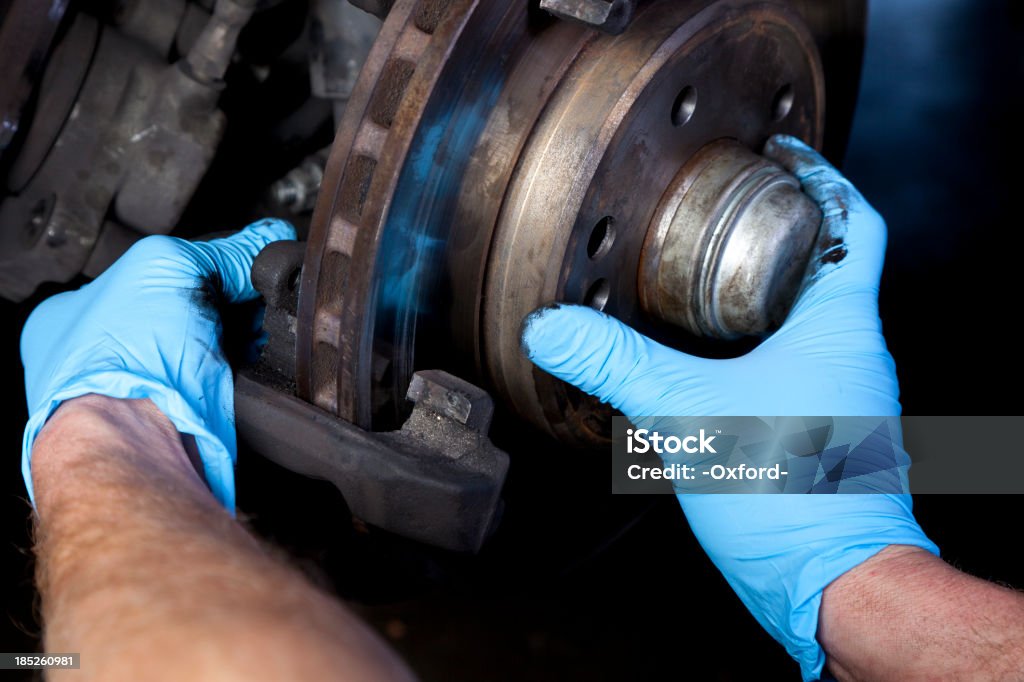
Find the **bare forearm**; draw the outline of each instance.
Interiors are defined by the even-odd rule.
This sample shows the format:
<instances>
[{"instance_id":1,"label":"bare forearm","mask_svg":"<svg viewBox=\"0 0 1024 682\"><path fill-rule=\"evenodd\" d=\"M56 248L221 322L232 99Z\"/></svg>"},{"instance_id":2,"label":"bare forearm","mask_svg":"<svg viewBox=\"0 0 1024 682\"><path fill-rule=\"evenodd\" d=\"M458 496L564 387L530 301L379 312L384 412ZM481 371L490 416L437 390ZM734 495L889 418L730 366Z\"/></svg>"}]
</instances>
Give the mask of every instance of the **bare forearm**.
<instances>
[{"instance_id":1,"label":"bare forearm","mask_svg":"<svg viewBox=\"0 0 1024 682\"><path fill-rule=\"evenodd\" d=\"M121 401L89 395L66 403L51 419L35 444L32 462L38 509L37 539L38 573L48 649L81 651L93 679L283 679L393 679L410 675L385 646L339 603L323 593L274 556L224 512L202 484L170 422L148 401Z\"/></svg>"},{"instance_id":2,"label":"bare forearm","mask_svg":"<svg viewBox=\"0 0 1024 682\"><path fill-rule=\"evenodd\" d=\"M819 638L828 655L830 669L839 680L1019 680L1024 673L1024 595L958 571L930 553L913 547L890 547L843 576L825 590L820 615Z\"/></svg>"}]
</instances>

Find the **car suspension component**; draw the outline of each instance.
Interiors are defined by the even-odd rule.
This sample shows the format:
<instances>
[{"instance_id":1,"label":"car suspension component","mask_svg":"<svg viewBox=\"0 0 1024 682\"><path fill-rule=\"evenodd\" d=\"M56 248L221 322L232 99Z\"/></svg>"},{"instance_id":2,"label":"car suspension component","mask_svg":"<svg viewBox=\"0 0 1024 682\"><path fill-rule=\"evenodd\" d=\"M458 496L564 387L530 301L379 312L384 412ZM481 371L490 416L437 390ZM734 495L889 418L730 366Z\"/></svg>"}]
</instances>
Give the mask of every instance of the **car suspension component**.
<instances>
[{"instance_id":1,"label":"car suspension component","mask_svg":"<svg viewBox=\"0 0 1024 682\"><path fill-rule=\"evenodd\" d=\"M759 154L771 134L793 134L834 157L841 155L852 119L863 47L865 0L352 0L385 21L353 88L354 59L362 59L371 26L326 3L315 3L311 78L315 96L329 99L342 119L328 157L316 153L273 187L274 204L301 213L319 189L307 244L274 245L257 258L252 279L266 299L269 341L259 365L237 376L236 407L240 440L288 468L335 483L353 515L377 527L448 549L476 551L497 522L509 458L487 439L495 398L518 416L567 445L592 446L608 443L611 409L533 367L519 347L521 320L538 306L558 301L591 305L668 345L686 349L764 336L783 322L809 267L822 216L792 176ZM144 233L171 231L219 145L224 125L217 94L240 30L258 3L254 0L220 0L204 9L184 0L125 1L112 29L83 14L65 19L66 29L51 48L60 17L45 18L32 3L14 0L5 15L0 53L27 54L6 64L0 142L9 193L0 207L0 293L19 300L42 282L98 273ZM34 82L38 100L33 118L23 115ZM44 73L36 56L52 51Z\"/></svg>"},{"instance_id":2,"label":"car suspension component","mask_svg":"<svg viewBox=\"0 0 1024 682\"><path fill-rule=\"evenodd\" d=\"M485 3L468 0L408 0L395 3L361 74L330 156L311 230L299 296L295 374L300 397L365 429L389 428L402 422L406 389L417 367L443 367L491 387L515 412L568 444L606 443L609 410L533 367L518 347L522 318L537 307L555 301L590 304L669 344L678 345L690 334L729 338L769 331L785 317L806 266L821 218L790 176L757 154L771 134L790 133L820 148L825 138L826 74L812 30L798 8L789 3L739 0L640 2L626 30L615 36L554 18L527 2Z\"/></svg>"},{"instance_id":3,"label":"car suspension component","mask_svg":"<svg viewBox=\"0 0 1024 682\"><path fill-rule=\"evenodd\" d=\"M524 315L552 301L579 302L604 311L673 346L698 337L729 339L767 334L783 321L804 277L821 223L821 213L787 172L757 153L772 134L793 134L820 148L824 144L826 100L836 105L833 145L842 146L850 116L856 77L826 96L825 80L858 71L860 45L826 66L819 51L863 18L863 5L837 3L837 15L802 14L793 3L731 0L624 2L623 26L609 27L598 14L582 11L562 22L528 2L487 3L470 0L400 0L394 3L349 101L326 167L304 259L292 248L291 260L262 291L284 291L284 314L269 295L267 362L276 374L293 379L304 410L337 417L354 434L401 438L422 424L422 385L432 376L432 397L452 390L423 368L441 368L490 388L516 413L565 443L588 446L607 442L610 410L533 367L520 350L519 333ZM361 456L340 454L344 462L325 469L316 452L293 443L270 454L285 465L351 486L344 474ZM497 495L468 510L477 540L493 525ZM433 438L417 453L462 476L443 439ZM367 447L336 433L335 453L362 452ZM487 483L500 490L506 462L490 445L482 449L501 459ZM438 541L449 521L415 536L451 547L450 539ZM395 457L394 471L403 471L405 454L376 452L376 463ZM365 493L357 493L353 514L373 507ZM546 3L559 16L584 3ZM394 490L415 489L414 480L390 478Z\"/></svg>"}]
</instances>

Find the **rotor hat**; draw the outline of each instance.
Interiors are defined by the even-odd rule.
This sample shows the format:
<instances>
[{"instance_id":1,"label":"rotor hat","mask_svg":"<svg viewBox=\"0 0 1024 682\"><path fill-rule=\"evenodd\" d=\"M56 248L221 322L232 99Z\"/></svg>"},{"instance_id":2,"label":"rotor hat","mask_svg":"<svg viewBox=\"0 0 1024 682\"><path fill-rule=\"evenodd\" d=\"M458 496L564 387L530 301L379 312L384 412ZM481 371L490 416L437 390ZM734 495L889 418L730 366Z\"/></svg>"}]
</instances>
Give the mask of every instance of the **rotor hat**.
<instances>
[{"instance_id":1,"label":"rotor hat","mask_svg":"<svg viewBox=\"0 0 1024 682\"><path fill-rule=\"evenodd\" d=\"M646 312L697 335L728 339L774 331L784 320L800 287L823 218L820 210L800 189L798 181L785 170L734 141L722 140L709 144L685 165L668 189L648 231L641 257L639 276L639 299Z\"/></svg>"}]
</instances>

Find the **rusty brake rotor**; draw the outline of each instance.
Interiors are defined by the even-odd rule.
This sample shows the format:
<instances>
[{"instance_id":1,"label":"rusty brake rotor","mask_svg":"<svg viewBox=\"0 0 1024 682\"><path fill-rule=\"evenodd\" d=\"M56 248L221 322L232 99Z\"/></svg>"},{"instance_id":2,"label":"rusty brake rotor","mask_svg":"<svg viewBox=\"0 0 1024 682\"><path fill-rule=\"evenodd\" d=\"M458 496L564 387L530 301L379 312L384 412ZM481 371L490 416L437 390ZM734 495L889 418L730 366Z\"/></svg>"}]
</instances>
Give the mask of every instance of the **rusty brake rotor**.
<instances>
[{"instance_id":1,"label":"rusty brake rotor","mask_svg":"<svg viewBox=\"0 0 1024 682\"><path fill-rule=\"evenodd\" d=\"M497 4L483 0L399 0L391 11L352 96L328 163L306 254L298 319L297 378L301 397L366 429L387 428L399 420L412 371L427 366L447 368L493 387L518 413L567 442L596 443L606 438L608 410L532 367L520 351L518 336L523 315L553 300L592 304L671 344L689 334L641 304L641 255L652 223L699 231L679 187L688 188L685 169L696 154L726 154L719 165L755 180L736 182L732 176L701 191L733 213L709 213L707 234L683 242L715 245L712 275L731 261L718 255L726 233L757 229L759 222L735 213L749 203L782 206L787 183L756 180L775 176L756 155L771 134L790 133L820 147L825 133L825 78L817 46L833 34L827 17L812 16L813 33L792 3L749 0L642 1L629 28L617 37L551 18L527 0ZM793 224L792 253L772 251L772 258L799 258L813 220L805 216ZM864 3L838 2L833 24L846 32Z\"/></svg>"}]
</instances>

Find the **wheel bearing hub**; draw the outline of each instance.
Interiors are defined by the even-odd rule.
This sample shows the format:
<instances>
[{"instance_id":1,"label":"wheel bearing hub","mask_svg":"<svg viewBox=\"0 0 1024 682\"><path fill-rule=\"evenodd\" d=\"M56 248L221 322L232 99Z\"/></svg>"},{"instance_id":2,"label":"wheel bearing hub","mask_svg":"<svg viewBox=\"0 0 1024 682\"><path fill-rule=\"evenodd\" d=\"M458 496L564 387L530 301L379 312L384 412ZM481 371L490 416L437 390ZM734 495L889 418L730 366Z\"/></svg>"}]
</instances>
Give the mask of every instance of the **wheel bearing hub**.
<instances>
[{"instance_id":1,"label":"wheel bearing hub","mask_svg":"<svg viewBox=\"0 0 1024 682\"><path fill-rule=\"evenodd\" d=\"M628 30L616 37L550 18L526 2L492 3L476 0L400 0L394 5L353 94L327 167L306 256L299 306L297 376L300 396L365 428L385 428L399 420L412 371L431 365L474 377L496 390L516 412L568 443L597 443L607 438L609 410L533 367L518 347L522 317L541 305L555 301L588 303L667 343L678 344L690 333L730 338L769 330L786 314L821 218L790 177L754 153L775 133L792 134L820 147L824 128L824 78L817 48L800 15L784 3L735 0L653 0L640 6Z\"/></svg>"}]
</instances>

